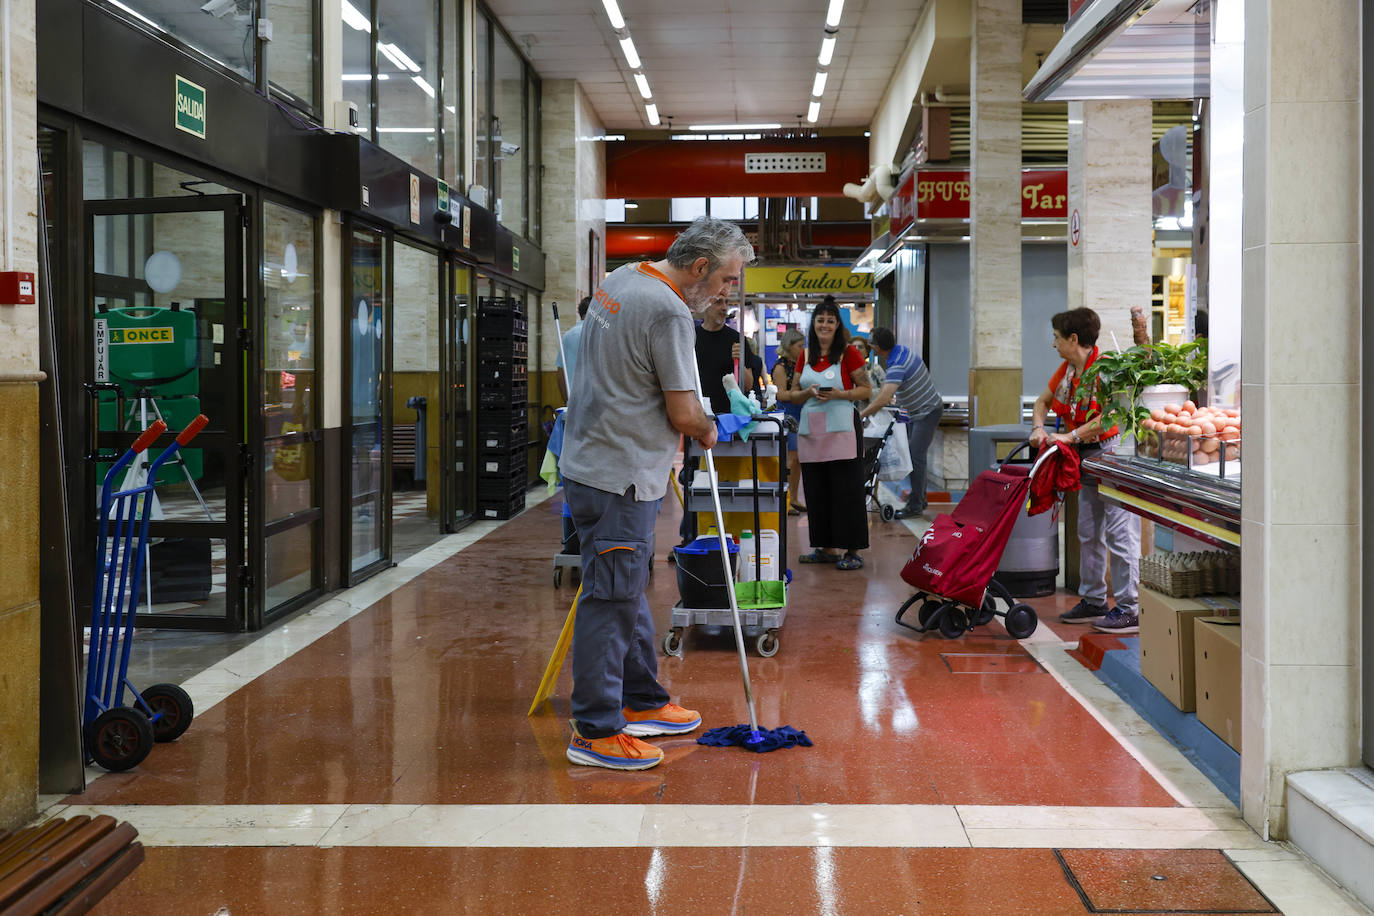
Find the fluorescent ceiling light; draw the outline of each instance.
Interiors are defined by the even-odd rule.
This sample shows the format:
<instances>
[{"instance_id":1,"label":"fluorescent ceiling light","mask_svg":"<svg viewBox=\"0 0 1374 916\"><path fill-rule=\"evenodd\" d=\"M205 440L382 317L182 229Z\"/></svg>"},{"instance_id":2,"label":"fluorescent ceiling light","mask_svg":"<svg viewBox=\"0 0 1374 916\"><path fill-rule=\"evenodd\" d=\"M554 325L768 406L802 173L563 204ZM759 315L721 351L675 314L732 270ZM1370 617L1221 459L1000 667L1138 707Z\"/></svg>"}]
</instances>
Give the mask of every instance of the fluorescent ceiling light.
<instances>
[{"instance_id":1,"label":"fluorescent ceiling light","mask_svg":"<svg viewBox=\"0 0 1374 916\"><path fill-rule=\"evenodd\" d=\"M816 73L811 94L814 97L820 97L823 95L828 76L823 70Z\"/></svg>"},{"instance_id":2,"label":"fluorescent ceiling light","mask_svg":"<svg viewBox=\"0 0 1374 916\"><path fill-rule=\"evenodd\" d=\"M625 23L617 4L616 0L601 0L606 11L613 29L619 30L625 28Z\"/></svg>"},{"instance_id":3,"label":"fluorescent ceiling light","mask_svg":"<svg viewBox=\"0 0 1374 916\"><path fill-rule=\"evenodd\" d=\"M646 105L646 113L650 124L656 126L661 122L656 104L649 103L651 104Z\"/></svg>"},{"instance_id":4,"label":"fluorescent ceiling light","mask_svg":"<svg viewBox=\"0 0 1374 916\"><path fill-rule=\"evenodd\" d=\"M345 24L358 31L370 33L371 25L369 19L361 13L347 0L342 0L341 17Z\"/></svg>"},{"instance_id":5,"label":"fluorescent ceiling light","mask_svg":"<svg viewBox=\"0 0 1374 916\"><path fill-rule=\"evenodd\" d=\"M819 116L820 102L816 100L812 100L809 105L807 115L807 121L811 123L816 123Z\"/></svg>"},{"instance_id":6,"label":"fluorescent ceiling light","mask_svg":"<svg viewBox=\"0 0 1374 916\"><path fill-rule=\"evenodd\" d=\"M416 63L402 50L395 43L378 43L378 50L400 69L417 73L421 72L421 67Z\"/></svg>"},{"instance_id":7,"label":"fluorescent ceiling light","mask_svg":"<svg viewBox=\"0 0 1374 916\"><path fill-rule=\"evenodd\" d=\"M431 98L435 98L436 94L435 89L425 80L419 76L413 76L412 81Z\"/></svg>"},{"instance_id":8,"label":"fluorescent ceiling light","mask_svg":"<svg viewBox=\"0 0 1374 916\"><path fill-rule=\"evenodd\" d=\"M835 28L839 25L844 4L844 0L830 0L825 22L828 28Z\"/></svg>"},{"instance_id":9,"label":"fluorescent ceiling light","mask_svg":"<svg viewBox=\"0 0 1374 916\"><path fill-rule=\"evenodd\" d=\"M643 73L635 73L634 76L635 81L643 98L647 100L652 98L652 93L646 77Z\"/></svg>"},{"instance_id":10,"label":"fluorescent ceiling light","mask_svg":"<svg viewBox=\"0 0 1374 916\"><path fill-rule=\"evenodd\" d=\"M342 80L346 82L364 82L371 80L371 75L366 73L358 74L346 74L342 74ZM388 80L390 75L382 73L377 76L377 80Z\"/></svg>"},{"instance_id":11,"label":"fluorescent ceiling light","mask_svg":"<svg viewBox=\"0 0 1374 916\"><path fill-rule=\"evenodd\" d=\"M434 133L436 128L430 127L377 127L378 133Z\"/></svg>"},{"instance_id":12,"label":"fluorescent ceiling light","mask_svg":"<svg viewBox=\"0 0 1374 916\"><path fill-rule=\"evenodd\" d=\"M762 123L758 124L712 124L690 125L688 129L694 131L733 131L756 130L771 130L780 129L781 125L776 123L769 124Z\"/></svg>"},{"instance_id":13,"label":"fluorescent ceiling light","mask_svg":"<svg viewBox=\"0 0 1374 916\"><path fill-rule=\"evenodd\" d=\"M823 38L818 61L821 66L829 66L832 60L837 38L831 34Z\"/></svg>"},{"instance_id":14,"label":"fluorescent ceiling light","mask_svg":"<svg viewBox=\"0 0 1374 916\"><path fill-rule=\"evenodd\" d=\"M640 69L642 64L631 37L627 36L619 41L627 61L632 70L636 70Z\"/></svg>"},{"instance_id":15,"label":"fluorescent ceiling light","mask_svg":"<svg viewBox=\"0 0 1374 916\"><path fill-rule=\"evenodd\" d=\"M159 31L165 31L162 26L138 11L117 0L110 0L112 5L132 15L143 22Z\"/></svg>"}]
</instances>

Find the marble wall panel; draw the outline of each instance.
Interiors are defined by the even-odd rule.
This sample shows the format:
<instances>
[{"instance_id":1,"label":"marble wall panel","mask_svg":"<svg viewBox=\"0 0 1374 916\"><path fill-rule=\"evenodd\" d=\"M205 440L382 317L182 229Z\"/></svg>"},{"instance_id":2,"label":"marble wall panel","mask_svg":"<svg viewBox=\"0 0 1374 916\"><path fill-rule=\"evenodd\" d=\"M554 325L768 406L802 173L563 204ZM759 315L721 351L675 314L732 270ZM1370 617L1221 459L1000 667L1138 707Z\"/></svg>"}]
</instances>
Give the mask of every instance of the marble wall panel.
<instances>
[{"instance_id":1,"label":"marble wall panel","mask_svg":"<svg viewBox=\"0 0 1374 916\"><path fill-rule=\"evenodd\" d=\"M0 182L5 183L8 213L0 213L0 268L33 272L37 271L36 226L38 175L36 101L36 50L33 0L21 0L9 5L10 34L0 38L9 44L11 107L9 122L13 133L6 140L11 151L13 174L5 174L6 164L0 160ZM0 306L0 374L31 372L38 367L38 314L36 308Z\"/></svg>"}]
</instances>

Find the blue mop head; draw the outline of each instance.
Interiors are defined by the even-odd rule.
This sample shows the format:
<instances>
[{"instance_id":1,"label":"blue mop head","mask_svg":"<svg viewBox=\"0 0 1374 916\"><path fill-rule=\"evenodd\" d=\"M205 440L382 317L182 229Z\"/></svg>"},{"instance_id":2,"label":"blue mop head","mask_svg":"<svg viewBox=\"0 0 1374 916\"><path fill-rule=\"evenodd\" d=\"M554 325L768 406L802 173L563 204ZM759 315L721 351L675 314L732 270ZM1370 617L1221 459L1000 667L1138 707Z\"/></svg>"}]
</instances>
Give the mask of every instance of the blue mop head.
<instances>
[{"instance_id":1,"label":"blue mop head","mask_svg":"<svg viewBox=\"0 0 1374 916\"><path fill-rule=\"evenodd\" d=\"M720 747L741 747L759 753L797 746L811 747L813 743L806 733L785 725L775 729L751 730L748 724L712 728L696 739L698 744Z\"/></svg>"}]
</instances>

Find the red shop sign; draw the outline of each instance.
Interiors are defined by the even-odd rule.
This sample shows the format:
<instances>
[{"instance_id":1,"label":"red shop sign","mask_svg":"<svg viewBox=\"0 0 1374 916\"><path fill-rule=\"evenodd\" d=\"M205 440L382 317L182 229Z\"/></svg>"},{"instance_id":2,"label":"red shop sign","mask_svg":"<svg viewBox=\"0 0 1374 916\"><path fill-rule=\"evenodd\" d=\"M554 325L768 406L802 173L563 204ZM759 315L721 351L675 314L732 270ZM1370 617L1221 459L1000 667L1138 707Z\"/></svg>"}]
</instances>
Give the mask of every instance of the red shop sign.
<instances>
[{"instance_id":1,"label":"red shop sign","mask_svg":"<svg viewBox=\"0 0 1374 916\"><path fill-rule=\"evenodd\" d=\"M889 237L894 239L914 221L917 215L916 194L916 172L911 172L889 201Z\"/></svg>"},{"instance_id":2,"label":"red shop sign","mask_svg":"<svg viewBox=\"0 0 1374 916\"><path fill-rule=\"evenodd\" d=\"M921 171L916 174L916 217L922 219L969 219L971 188L968 170L956 171ZM1022 170L1022 218L1067 218L1068 179L1066 170Z\"/></svg>"}]
</instances>

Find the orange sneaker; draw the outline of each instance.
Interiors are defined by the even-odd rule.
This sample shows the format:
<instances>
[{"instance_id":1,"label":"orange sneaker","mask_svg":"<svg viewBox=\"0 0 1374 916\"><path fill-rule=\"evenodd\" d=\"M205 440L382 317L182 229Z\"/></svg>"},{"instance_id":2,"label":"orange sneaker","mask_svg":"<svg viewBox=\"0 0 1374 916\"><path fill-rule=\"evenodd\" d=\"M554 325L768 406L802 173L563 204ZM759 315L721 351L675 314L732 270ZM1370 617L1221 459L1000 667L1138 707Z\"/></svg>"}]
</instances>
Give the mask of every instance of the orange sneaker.
<instances>
[{"instance_id":1,"label":"orange sneaker","mask_svg":"<svg viewBox=\"0 0 1374 916\"><path fill-rule=\"evenodd\" d=\"M579 732L575 720L569 720L572 727L572 737L566 751L567 758L573 763L622 770L639 770L651 768L663 760L664 754L660 749L644 742L624 732L604 738L585 738Z\"/></svg>"},{"instance_id":2,"label":"orange sneaker","mask_svg":"<svg viewBox=\"0 0 1374 916\"><path fill-rule=\"evenodd\" d=\"M682 734L696 729L702 722L701 716L696 711L685 709L673 703L669 703L659 708L640 711L636 711L626 708L622 710L627 722L624 733L630 735L641 737Z\"/></svg>"}]
</instances>

